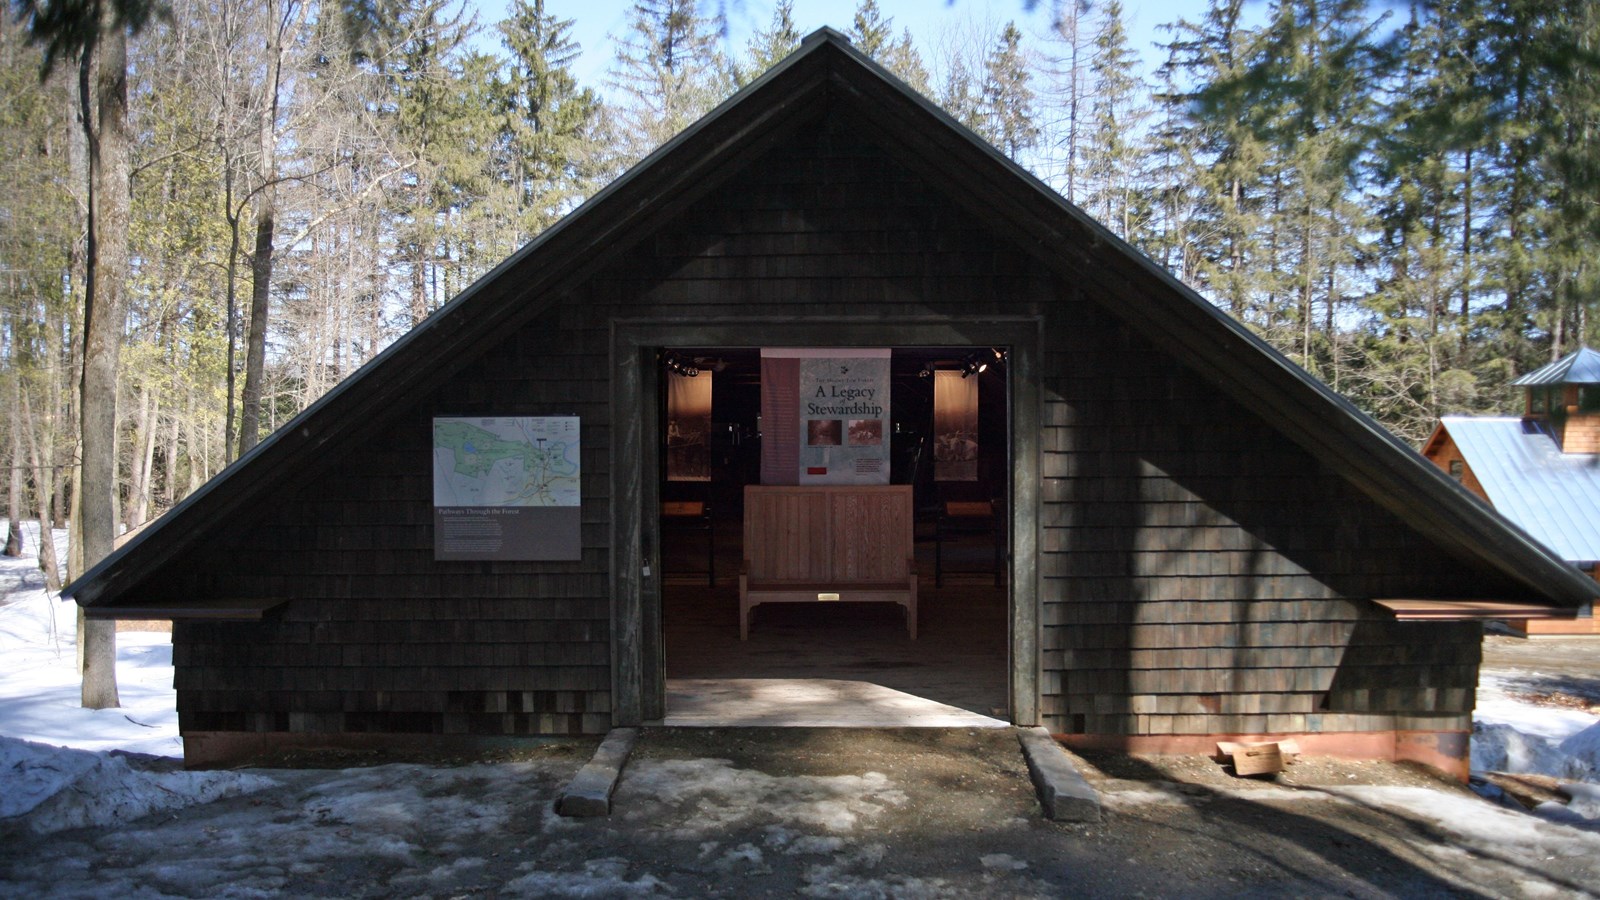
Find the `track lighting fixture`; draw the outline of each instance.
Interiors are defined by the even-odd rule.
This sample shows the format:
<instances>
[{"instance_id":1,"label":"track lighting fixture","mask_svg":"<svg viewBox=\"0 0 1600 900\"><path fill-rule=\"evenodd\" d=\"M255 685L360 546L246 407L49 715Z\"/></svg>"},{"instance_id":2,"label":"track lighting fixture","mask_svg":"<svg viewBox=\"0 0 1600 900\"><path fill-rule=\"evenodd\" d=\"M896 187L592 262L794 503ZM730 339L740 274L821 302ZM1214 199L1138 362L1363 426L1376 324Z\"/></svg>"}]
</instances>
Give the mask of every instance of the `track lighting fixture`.
<instances>
[{"instance_id":1,"label":"track lighting fixture","mask_svg":"<svg viewBox=\"0 0 1600 900\"><path fill-rule=\"evenodd\" d=\"M961 368L963 378L973 375L980 374L988 369L989 361L979 354L972 354L963 361Z\"/></svg>"},{"instance_id":2,"label":"track lighting fixture","mask_svg":"<svg viewBox=\"0 0 1600 900\"><path fill-rule=\"evenodd\" d=\"M685 377L696 377L701 371L696 365L684 361L671 351L667 351L661 355L660 360L664 368L673 373Z\"/></svg>"}]
</instances>

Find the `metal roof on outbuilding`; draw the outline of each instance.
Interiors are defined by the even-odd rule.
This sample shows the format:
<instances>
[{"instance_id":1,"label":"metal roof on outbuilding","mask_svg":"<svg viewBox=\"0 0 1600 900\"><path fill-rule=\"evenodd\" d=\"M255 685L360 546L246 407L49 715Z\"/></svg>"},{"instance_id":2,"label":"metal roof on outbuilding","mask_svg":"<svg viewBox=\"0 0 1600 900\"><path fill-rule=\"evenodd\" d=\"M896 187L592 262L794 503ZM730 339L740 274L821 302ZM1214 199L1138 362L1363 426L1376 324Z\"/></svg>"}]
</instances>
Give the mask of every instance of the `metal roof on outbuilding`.
<instances>
[{"instance_id":1,"label":"metal roof on outbuilding","mask_svg":"<svg viewBox=\"0 0 1600 900\"><path fill-rule=\"evenodd\" d=\"M1506 417L1445 417L1440 421L1496 510L1570 562L1600 562L1600 454L1564 454L1553 438L1532 420ZM1585 351L1600 360L1600 355Z\"/></svg>"},{"instance_id":2,"label":"metal roof on outbuilding","mask_svg":"<svg viewBox=\"0 0 1600 900\"><path fill-rule=\"evenodd\" d=\"M1534 386L1564 384L1600 384L1600 353L1581 346L1578 350L1521 377L1511 383L1516 386Z\"/></svg>"}]
</instances>

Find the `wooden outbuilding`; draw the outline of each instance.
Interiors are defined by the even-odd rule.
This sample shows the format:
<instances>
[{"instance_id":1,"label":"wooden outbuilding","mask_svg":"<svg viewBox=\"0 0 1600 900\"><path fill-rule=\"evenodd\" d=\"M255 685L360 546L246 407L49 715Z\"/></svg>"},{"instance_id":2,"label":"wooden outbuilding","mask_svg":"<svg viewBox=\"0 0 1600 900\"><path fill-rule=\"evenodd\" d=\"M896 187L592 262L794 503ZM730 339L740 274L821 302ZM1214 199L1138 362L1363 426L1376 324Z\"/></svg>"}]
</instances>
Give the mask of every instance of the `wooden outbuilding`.
<instances>
[{"instance_id":1,"label":"wooden outbuilding","mask_svg":"<svg viewBox=\"0 0 1600 900\"><path fill-rule=\"evenodd\" d=\"M1592 577L1600 578L1600 353L1584 346L1523 376L1511 383L1524 390L1524 413L1519 417L1444 416L1422 448L1422 454L1464 487L1576 568ZM1508 624L1524 634L1600 634L1600 621L1594 618L1590 607L1574 617L1511 619Z\"/></svg>"},{"instance_id":2,"label":"wooden outbuilding","mask_svg":"<svg viewBox=\"0 0 1600 900\"><path fill-rule=\"evenodd\" d=\"M92 617L172 617L179 718L191 765L271 746L450 736L594 734L667 714L662 609L663 456L672 448L661 401L676 348L695 348L695 362L733 351L884 348L930 372L949 359L976 373L983 353L1003 362L981 375L986 454L972 470L991 496L931 508L949 524L980 502L998 513L1007 719L1045 727L1072 745L1212 752L1216 739L1298 738L1302 750L1416 759L1464 773L1484 617L1512 608L1575 608L1590 601L1597 585L1504 521L1379 426L827 29L500 265L67 589ZM434 467L440 423L453 417L571 427L572 504L536 521L532 550L514 558L474 558L501 524L441 518ZM920 571L921 644L937 636L932 572ZM875 434L852 419L848 431L818 429L814 441L843 445ZM452 431L457 451L488 468L497 457Z\"/></svg>"}]
</instances>

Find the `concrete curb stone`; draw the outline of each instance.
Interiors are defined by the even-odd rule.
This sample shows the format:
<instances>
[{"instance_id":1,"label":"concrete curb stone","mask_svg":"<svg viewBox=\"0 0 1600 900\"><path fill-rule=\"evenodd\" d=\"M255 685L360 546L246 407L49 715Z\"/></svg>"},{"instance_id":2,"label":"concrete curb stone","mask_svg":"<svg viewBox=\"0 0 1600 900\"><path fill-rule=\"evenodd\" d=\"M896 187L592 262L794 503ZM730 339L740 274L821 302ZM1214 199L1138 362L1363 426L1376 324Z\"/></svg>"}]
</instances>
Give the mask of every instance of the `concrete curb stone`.
<instances>
[{"instance_id":1,"label":"concrete curb stone","mask_svg":"<svg viewBox=\"0 0 1600 900\"><path fill-rule=\"evenodd\" d=\"M1099 822L1101 818L1101 804L1097 793L1076 769L1067 755L1044 727L1018 728L1018 738L1044 814L1048 819L1070 822Z\"/></svg>"},{"instance_id":2,"label":"concrete curb stone","mask_svg":"<svg viewBox=\"0 0 1600 900\"><path fill-rule=\"evenodd\" d=\"M638 728L616 728L609 731L589 762L582 767L556 801L556 811L559 815L571 817L595 817L609 815L611 797L638 737Z\"/></svg>"}]
</instances>

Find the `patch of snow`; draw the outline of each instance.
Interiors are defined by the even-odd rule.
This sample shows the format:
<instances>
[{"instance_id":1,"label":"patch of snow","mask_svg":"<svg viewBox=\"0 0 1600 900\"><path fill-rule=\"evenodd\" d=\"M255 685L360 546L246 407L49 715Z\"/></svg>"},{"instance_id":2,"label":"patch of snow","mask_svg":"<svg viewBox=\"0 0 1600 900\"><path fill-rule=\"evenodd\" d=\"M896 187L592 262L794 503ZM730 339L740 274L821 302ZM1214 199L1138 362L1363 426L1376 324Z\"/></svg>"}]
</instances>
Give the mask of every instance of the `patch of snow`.
<instances>
[{"instance_id":1,"label":"patch of snow","mask_svg":"<svg viewBox=\"0 0 1600 900\"><path fill-rule=\"evenodd\" d=\"M1573 768L1586 773L1600 772L1600 731L1568 745L1570 740L1600 724L1600 717L1578 710L1541 707L1512 698L1508 692L1508 679L1502 674L1486 671L1481 674L1477 694L1472 747L1473 769L1564 776L1563 768ZM1570 764L1561 758L1570 752L1581 756ZM1569 777L1584 778L1575 772Z\"/></svg>"},{"instance_id":2,"label":"patch of snow","mask_svg":"<svg viewBox=\"0 0 1600 900\"><path fill-rule=\"evenodd\" d=\"M1491 805L1476 796L1416 787L1388 786L1350 786L1324 789L1330 794L1364 804L1385 808L1431 824L1462 839L1463 845L1484 850L1515 847L1517 855L1549 858L1595 856L1600 853L1600 834L1589 830L1566 828L1516 810Z\"/></svg>"},{"instance_id":3,"label":"patch of snow","mask_svg":"<svg viewBox=\"0 0 1600 900\"><path fill-rule=\"evenodd\" d=\"M630 881L627 877L628 861L619 857L587 861L582 872L535 871L505 884L502 893L513 896L546 897L550 896L585 898L591 897L644 896L671 893L670 887L648 872Z\"/></svg>"},{"instance_id":4,"label":"patch of snow","mask_svg":"<svg viewBox=\"0 0 1600 900\"><path fill-rule=\"evenodd\" d=\"M761 866L764 861L764 856L760 849L747 842L725 852L716 863L716 868L725 871L731 871L735 869L747 869L751 867Z\"/></svg>"},{"instance_id":5,"label":"patch of snow","mask_svg":"<svg viewBox=\"0 0 1600 900\"><path fill-rule=\"evenodd\" d=\"M1003 853L981 855L980 862L985 869L1007 871L1018 871L1028 868L1028 863Z\"/></svg>"},{"instance_id":6,"label":"patch of snow","mask_svg":"<svg viewBox=\"0 0 1600 900\"><path fill-rule=\"evenodd\" d=\"M158 812L259 790L277 784L271 777L232 772L143 771L133 768L125 755L50 747L0 736L0 775L7 789L0 801L0 824L44 834L73 828L119 824Z\"/></svg>"},{"instance_id":7,"label":"patch of snow","mask_svg":"<svg viewBox=\"0 0 1600 900\"><path fill-rule=\"evenodd\" d=\"M170 633L118 632L117 636L117 678L121 708L91 711L81 707L81 680L76 668L75 605L46 590L36 557L26 554L20 558L0 557L0 658L6 662L0 673L0 735L56 746L98 751L118 750L156 756L182 758L173 681ZM29 548L37 547L37 523L24 522ZM55 531L58 548L66 549L66 531ZM0 534L7 525L0 518Z\"/></svg>"},{"instance_id":8,"label":"patch of snow","mask_svg":"<svg viewBox=\"0 0 1600 900\"><path fill-rule=\"evenodd\" d=\"M1561 783L1558 787L1572 798L1567 808L1584 819L1600 820L1600 785L1589 783Z\"/></svg>"},{"instance_id":9,"label":"patch of snow","mask_svg":"<svg viewBox=\"0 0 1600 900\"><path fill-rule=\"evenodd\" d=\"M797 891L803 896L829 898L895 898L899 900L918 900L950 896L953 890L945 879L935 878L927 879L899 875L887 878L866 878L841 873L835 866L817 866L808 869L804 876L805 885Z\"/></svg>"},{"instance_id":10,"label":"patch of snow","mask_svg":"<svg viewBox=\"0 0 1600 900\"><path fill-rule=\"evenodd\" d=\"M760 811L786 825L817 828L836 833L850 833L863 818L872 818L885 809L908 802L904 792L894 788L885 774L870 771L862 775L795 777L774 776L753 770L736 768L726 759L698 759L690 760L641 760L631 763L620 790L643 793L668 806L695 806L703 813L682 827L711 838ZM619 803L629 816L641 815L641 805Z\"/></svg>"},{"instance_id":11,"label":"patch of snow","mask_svg":"<svg viewBox=\"0 0 1600 900\"><path fill-rule=\"evenodd\" d=\"M806 835L796 839L785 848L784 853L791 855L822 855L839 853L844 847L844 842L842 838L831 836Z\"/></svg>"},{"instance_id":12,"label":"patch of snow","mask_svg":"<svg viewBox=\"0 0 1600 900\"><path fill-rule=\"evenodd\" d=\"M420 890L421 885L428 884L444 886L453 884L466 877L470 877L483 869L486 864L485 859L474 857L463 857L441 865L423 874L402 876L392 879L391 883L393 887L410 886Z\"/></svg>"}]
</instances>

